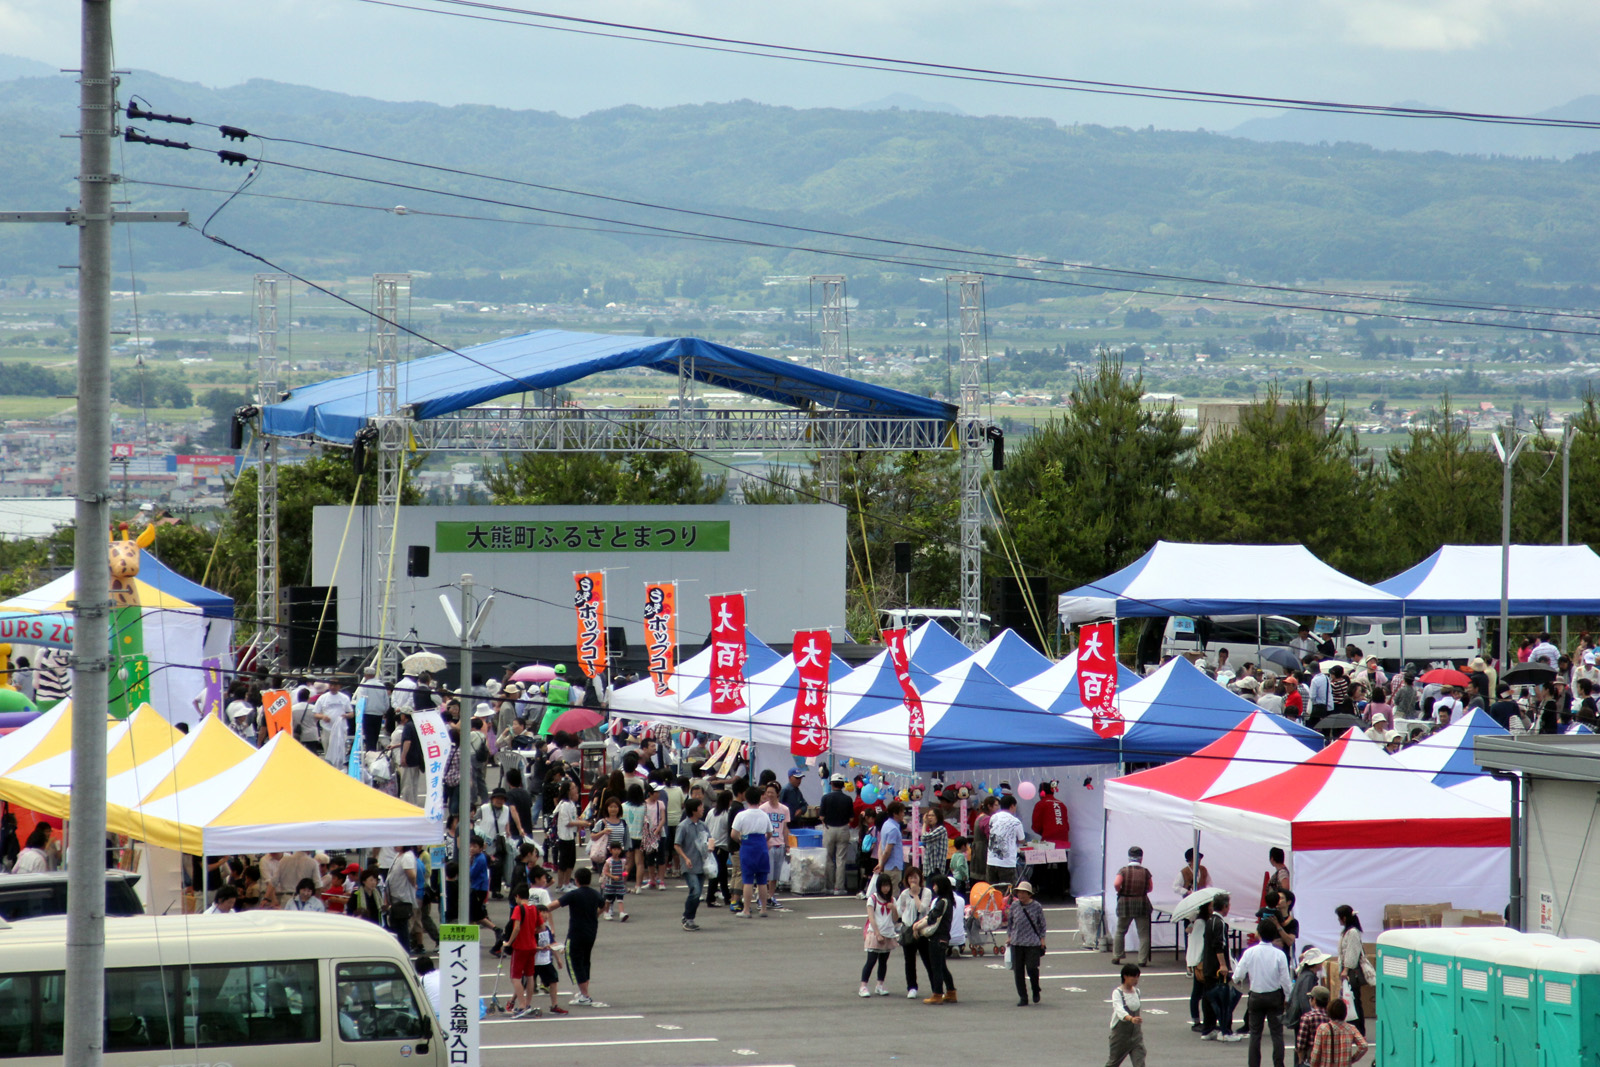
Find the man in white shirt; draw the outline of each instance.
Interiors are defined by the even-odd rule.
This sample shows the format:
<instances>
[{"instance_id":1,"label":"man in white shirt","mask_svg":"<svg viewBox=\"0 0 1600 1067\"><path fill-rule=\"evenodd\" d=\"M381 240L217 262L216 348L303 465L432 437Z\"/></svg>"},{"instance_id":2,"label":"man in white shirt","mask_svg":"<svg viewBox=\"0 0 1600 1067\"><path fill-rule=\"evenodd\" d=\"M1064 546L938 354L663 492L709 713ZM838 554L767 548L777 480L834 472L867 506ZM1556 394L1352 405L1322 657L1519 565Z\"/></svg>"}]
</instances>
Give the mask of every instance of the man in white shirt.
<instances>
[{"instance_id":1,"label":"man in white shirt","mask_svg":"<svg viewBox=\"0 0 1600 1067\"><path fill-rule=\"evenodd\" d=\"M1528 663L1541 662L1552 670L1557 669L1560 653L1556 646L1551 642L1549 633L1541 632L1538 641L1530 651Z\"/></svg>"},{"instance_id":2,"label":"man in white shirt","mask_svg":"<svg viewBox=\"0 0 1600 1067\"><path fill-rule=\"evenodd\" d=\"M353 720L353 705L349 696L343 692L341 679L334 678L329 681L329 689L318 698L313 708L314 717L321 728L323 757L335 767L344 767L346 762L347 745Z\"/></svg>"},{"instance_id":3,"label":"man in white shirt","mask_svg":"<svg viewBox=\"0 0 1600 1067\"><path fill-rule=\"evenodd\" d=\"M1015 814L1017 803L1015 796L1007 794L1000 798L1000 809L991 818L989 826L989 845L986 859L992 881L1015 884L1019 849L1025 838L1025 829Z\"/></svg>"},{"instance_id":4,"label":"man in white shirt","mask_svg":"<svg viewBox=\"0 0 1600 1067\"><path fill-rule=\"evenodd\" d=\"M1270 680L1263 685L1263 690L1256 702L1262 710L1275 715L1281 715L1284 703L1284 697L1276 680Z\"/></svg>"},{"instance_id":5,"label":"man in white shirt","mask_svg":"<svg viewBox=\"0 0 1600 1067\"><path fill-rule=\"evenodd\" d=\"M1286 955L1278 943L1279 933L1274 923L1263 922L1258 925L1257 934L1259 941L1244 952L1236 963L1235 974L1247 981L1249 990L1248 1011L1250 1030L1247 1061L1250 1067L1261 1067L1261 1042L1264 1028L1270 1032L1273 1050L1273 1067L1285 1067L1285 1056L1282 1017L1293 982Z\"/></svg>"},{"instance_id":6,"label":"man in white shirt","mask_svg":"<svg viewBox=\"0 0 1600 1067\"><path fill-rule=\"evenodd\" d=\"M1464 715L1464 710L1462 702L1456 695L1456 688L1446 686L1435 700L1433 708L1436 719L1442 725L1451 725L1460 717Z\"/></svg>"},{"instance_id":7,"label":"man in white shirt","mask_svg":"<svg viewBox=\"0 0 1600 1067\"><path fill-rule=\"evenodd\" d=\"M358 684L355 695L356 701L365 700L361 724L363 751L376 751L379 742L383 717L390 707L389 693L385 685L377 679L375 668L369 666L362 670L362 679Z\"/></svg>"},{"instance_id":8,"label":"man in white shirt","mask_svg":"<svg viewBox=\"0 0 1600 1067\"><path fill-rule=\"evenodd\" d=\"M1306 625L1300 625L1297 638L1290 641L1289 647L1302 664L1306 657L1314 654L1317 650L1317 642L1312 636L1310 627Z\"/></svg>"}]
</instances>

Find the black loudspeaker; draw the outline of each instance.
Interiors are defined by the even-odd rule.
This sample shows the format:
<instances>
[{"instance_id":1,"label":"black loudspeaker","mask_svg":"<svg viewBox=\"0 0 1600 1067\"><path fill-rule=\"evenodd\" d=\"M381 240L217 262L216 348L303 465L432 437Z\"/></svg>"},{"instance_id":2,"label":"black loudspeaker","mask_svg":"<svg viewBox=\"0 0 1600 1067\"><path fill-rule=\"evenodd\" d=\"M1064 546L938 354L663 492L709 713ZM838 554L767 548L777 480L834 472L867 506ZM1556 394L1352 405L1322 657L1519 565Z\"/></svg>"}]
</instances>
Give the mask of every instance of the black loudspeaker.
<instances>
[{"instance_id":1,"label":"black loudspeaker","mask_svg":"<svg viewBox=\"0 0 1600 1067\"><path fill-rule=\"evenodd\" d=\"M335 669L339 663L338 640L338 587L292 586L284 589L287 611L286 642L287 666L292 669ZM325 619L323 615L325 602L327 607Z\"/></svg>"},{"instance_id":2,"label":"black loudspeaker","mask_svg":"<svg viewBox=\"0 0 1600 1067\"><path fill-rule=\"evenodd\" d=\"M609 626L608 631L608 649L611 653L619 655L625 653L628 647L626 628L621 626Z\"/></svg>"},{"instance_id":3,"label":"black loudspeaker","mask_svg":"<svg viewBox=\"0 0 1600 1067\"><path fill-rule=\"evenodd\" d=\"M412 545L408 547L406 573L408 577L415 577L428 578L430 573L430 550L427 546L419 545Z\"/></svg>"},{"instance_id":4,"label":"black loudspeaker","mask_svg":"<svg viewBox=\"0 0 1600 1067\"><path fill-rule=\"evenodd\" d=\"M239 411L235 411L229 418L228 429L228 449L238 451L244 447L244 419Z\"/></svg>"},{"instance_id":5,"label":"black loudspeaker","mask_svg":"<svg viewBox=\"0 0 1600 1067\"><path fill-rule=\"evenodd\" d=\"M896 574L910 574L912 569L913 545L909 542L895 542L893 546L894 552L894 570Z\"/></svg>"},{"instance_id":6,"label":"black loudspeaker","mask_svg":"<svg viewBox=\"0 0 1600 1067\"><path fill-rule=\"evenodd\" d=\"M1012 575L1001 575L995 585L995 610L992 614L993 632L997 634L1004 629L1011 629L1036 649L1045 650L1045 636L1035 624L1018 579ZM1033 600L1041 616L1040 622L1047 625L1053 614L1053 605L1049 598L1048 582L1045 578L1033 577L1027 579Z\"/></svg>"}]
</instances>

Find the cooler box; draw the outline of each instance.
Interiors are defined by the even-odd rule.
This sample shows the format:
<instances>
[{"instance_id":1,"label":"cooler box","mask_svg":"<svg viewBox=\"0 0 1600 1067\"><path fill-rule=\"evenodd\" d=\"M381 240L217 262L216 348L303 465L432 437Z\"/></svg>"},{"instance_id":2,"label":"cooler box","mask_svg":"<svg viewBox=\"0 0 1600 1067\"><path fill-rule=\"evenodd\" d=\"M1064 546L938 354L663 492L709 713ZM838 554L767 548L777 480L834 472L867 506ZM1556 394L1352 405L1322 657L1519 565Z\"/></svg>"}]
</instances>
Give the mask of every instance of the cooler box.
<instances>
[{"instance_id":1,"label":"cooler box","mask_svg":"<svg viewBox=\"0 0 1600 1067\"><path fill-rule=\"evenodd\" d=\"M1600 1063L1600 942L1574 939L1540 951L1537 981L1538 1067L1594 1067Z\"/></svg>"},{"instance_id":2,"label":"cooler box","mask_svg":"<svg viewBox=\"0 0 1600 1067\"><path fill-rule=\"evenodd\" d=\"M791 829L790 836L793 840L793 847L803 849L816 849L822 847L822 830L818 828L805 828L801 829Z\"/></svg>"}]
</instances>

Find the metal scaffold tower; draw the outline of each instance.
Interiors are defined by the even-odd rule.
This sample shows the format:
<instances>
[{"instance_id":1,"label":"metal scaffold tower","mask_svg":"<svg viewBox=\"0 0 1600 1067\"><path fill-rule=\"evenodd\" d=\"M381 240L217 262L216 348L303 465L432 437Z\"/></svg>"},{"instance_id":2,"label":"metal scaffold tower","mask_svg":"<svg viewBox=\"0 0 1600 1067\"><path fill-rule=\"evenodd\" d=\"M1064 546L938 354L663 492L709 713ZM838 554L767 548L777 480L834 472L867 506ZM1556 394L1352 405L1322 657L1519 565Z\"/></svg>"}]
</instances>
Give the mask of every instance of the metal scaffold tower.
<instances>
[{"instance_id":1,"label":"metal scaffold tower","mask_svg":"<svg viewBox=\"0 0 1600 1067\"><path fill-rule=\"evenodd\" d=\"M821 289L817 356L819 369L829 374L840 374L843 365L846 279L843 275L814 275L809 278L810 284ZM830 502L838 503L841 497L841 457L835 449L829 448L820 453L821 495Z\"/></svg>"},{"instance_id":2,"label":"metal scaffold tower","mask_svg":"<svg viewBox=\"0 0 1600 1067\"><path fill-rule=\"evenodd\" d=\"M978 649L984 644L981 628L982 592L982 475L987 434L987 422L980 416L982 350L984 321L982 277L974 275L953 275L949 280L959 283L960 305L960 388L958 421L959 447L960 541L958 606L960 613L959 639L969 648Z\"/></svg>"},{"instance_id":3,"label":"metal scaffold tower","mask_svg":"<svg viewBox=\"0 0 1600 1067\"><path fill-rule=\"evenodd\" d=\"M278 440L267 435L256 434L258 490L257 523L257 564L255 645L259 663L276 667L279 647L281 618L279 577L279 543ZM278 354L278 286L291 284L288 275L259 273L255 278L256 295L257 373L256 405L263 407L278 402L281 394Z\"/></svg>"},{"instance_id":4,"label":"metal scaffold tower","mask_svg":"<svg viewBox=\"0 0 1600 1067\"><path fill-rule=\"evenodd\" d=\"M397 525L407 421L398 410L398 384L400 291L403 285L409 298L410 274L374 274L372 306L375 315L374 360L376 371L376 417L372 420L377 431L378 460L377 511L377 555L380 580L380 643L378 657L379 677L384 680L398 679L398 645L394 642L397 611L393 588Z\"/></svg>"}]
</instances>

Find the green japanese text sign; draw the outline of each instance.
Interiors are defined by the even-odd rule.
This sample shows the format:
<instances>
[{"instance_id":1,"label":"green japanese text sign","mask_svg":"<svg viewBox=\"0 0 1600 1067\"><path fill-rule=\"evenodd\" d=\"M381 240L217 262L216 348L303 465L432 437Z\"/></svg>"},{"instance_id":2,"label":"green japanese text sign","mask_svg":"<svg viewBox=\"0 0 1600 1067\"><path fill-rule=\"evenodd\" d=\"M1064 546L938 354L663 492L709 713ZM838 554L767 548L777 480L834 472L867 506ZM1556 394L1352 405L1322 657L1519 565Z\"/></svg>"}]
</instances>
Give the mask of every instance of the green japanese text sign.
<instances>
[{"instance_id":1,"label":"green japanese text sign","mask_svg":"<svg viewBox=\"0 0 1600 1067\"><path fill-rule=\"evenodd\" d=\"M443 553L514 552L544 553L609 551L640 552L728 552L730 545L730 521L543 522L441 521L436 523L435 552Z\"/></svg>"}]
</instances>

